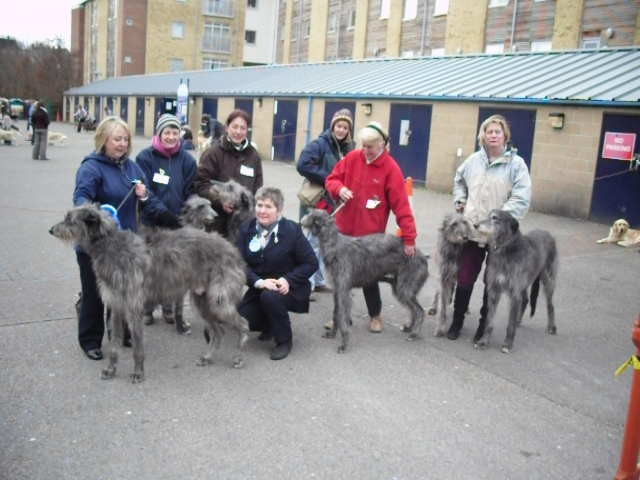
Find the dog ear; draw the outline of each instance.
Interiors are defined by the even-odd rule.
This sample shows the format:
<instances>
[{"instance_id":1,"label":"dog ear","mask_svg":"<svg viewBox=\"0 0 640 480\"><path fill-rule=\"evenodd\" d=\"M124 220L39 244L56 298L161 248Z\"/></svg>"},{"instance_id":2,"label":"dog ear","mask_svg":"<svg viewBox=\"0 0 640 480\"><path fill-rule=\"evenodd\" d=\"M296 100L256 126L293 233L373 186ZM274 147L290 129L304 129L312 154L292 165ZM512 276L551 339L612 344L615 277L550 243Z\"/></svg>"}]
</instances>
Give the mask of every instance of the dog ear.
<instances>
[{"instance_id":1,"label":"dog ear","mask_svg":"<svg viewBox=\"0 0 640 480\"><path fill-rule=\"evenodd\" d=\"M512 233L516 234L519 230L519 223L517 219L515 219L511 214L510 217L510 226Z\"/></svg>"}]
</instances>

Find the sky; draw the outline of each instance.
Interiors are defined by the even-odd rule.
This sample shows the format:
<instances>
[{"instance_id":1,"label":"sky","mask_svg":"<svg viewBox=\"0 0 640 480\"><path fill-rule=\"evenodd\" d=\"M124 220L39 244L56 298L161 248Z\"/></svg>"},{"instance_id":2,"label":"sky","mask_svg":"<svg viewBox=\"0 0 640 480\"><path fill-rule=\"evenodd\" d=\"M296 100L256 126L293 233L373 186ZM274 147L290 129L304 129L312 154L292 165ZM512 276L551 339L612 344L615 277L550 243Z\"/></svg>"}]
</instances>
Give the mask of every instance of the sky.
<instances>
[{"instance_id":1,"label":"sky","mask_svg":"<svg viewBox=\"0 0 640 480\"><path fill-rule=\"evenodd\" d=\"M71 26L71 10L80 3L80 0L11 0L4 5L8 10L7 15L3 20L0 29L0 37L11 36L24 43L28 44L38 41L45 41L59 37L63 39L63 47L70 48Z\"/></svg>"}]
</instances>

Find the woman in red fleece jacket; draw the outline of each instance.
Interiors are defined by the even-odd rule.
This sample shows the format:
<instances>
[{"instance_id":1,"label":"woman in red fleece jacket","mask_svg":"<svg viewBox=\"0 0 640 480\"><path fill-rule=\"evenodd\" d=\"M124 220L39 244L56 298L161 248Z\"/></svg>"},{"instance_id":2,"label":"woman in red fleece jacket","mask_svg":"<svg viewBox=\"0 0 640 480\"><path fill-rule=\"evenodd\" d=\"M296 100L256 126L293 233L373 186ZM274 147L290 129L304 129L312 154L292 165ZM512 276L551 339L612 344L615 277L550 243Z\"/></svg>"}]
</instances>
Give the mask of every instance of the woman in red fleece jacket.
<instances>
[{"instance_id":1,"label":"woman in red fleece jacket","mask_svg":"<svg viewBox=\"0 0 640 480\"><path fill-rule=\"evenodd\" d=\"M336 225L341 233L355 237L385 232L390 210L393 212L402 231L405 255L413 256L415 252L416 226L404 183L402 171L396 162L386 149L388 134L378 122L372 122L358 132L363 148L351 151L338 163L326 180L325 187L332 197L340 199L346 205L336 214ZM380 333L384 327L380 314L382 307L378 282L373 283L362 289L370 318L369 330L374 333Z\"/></svg>"}]
</instances>

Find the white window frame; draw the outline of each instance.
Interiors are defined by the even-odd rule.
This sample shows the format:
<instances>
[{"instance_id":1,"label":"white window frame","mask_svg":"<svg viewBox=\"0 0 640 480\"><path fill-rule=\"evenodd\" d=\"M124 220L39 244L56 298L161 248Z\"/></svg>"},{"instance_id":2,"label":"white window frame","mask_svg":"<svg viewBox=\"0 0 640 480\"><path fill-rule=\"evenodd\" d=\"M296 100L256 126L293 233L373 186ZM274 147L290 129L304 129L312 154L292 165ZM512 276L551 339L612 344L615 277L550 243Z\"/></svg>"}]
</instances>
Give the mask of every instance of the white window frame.
<instances>
[{"instance_id":1,"label":"white window frame","mask_svg":"<svg viewBox=\"0 0 640 480\"><path fill-rule=\"evenodd\" d=\"M221 59L212 57L204 57L202 65L203 70L213 70L223 68L230 66L228 60Z\"/></svg>"},{"instance_id":2,"label":"white window frame","mask_svg":"<svg viewBox=\"0 0 640 480\"><path fill-rule=\"evenodd\" d=\"M202 49L206 51L214 51L226 53L231 53L231 28L228 24L210 21L205 21L203 38L202 39ZM211 44L206 44L207 37L211 37Z\"/></svg>"},{"instance_id":3,"label":"white window frame","mask_svg":"<svg viewBox=\"0 0 640 480\"><path fill-rule=\"evenodd\" d=\"M310 24L310 20L307 20L303 22L303 38L307 39L308 38L310 37L310 31L311 29Z\"/></svg>"},{"instance_id":4,"label":"white window frame","mask_svg":"<svg viewBox=\"0 0 640 480\"><path fill-rule=\"evenodd\" d=\"M132 61L132 57L127 55L128 56L124 56L123 59L124 63L129 64L133 63Z\"/></svg>"},{"instance_id":5,"label":"white window frame","mask_svg":"<svg viewBox=\"0 0 640 480\"><path fill-rule=\"evenodd\" d=\"M550 40L539 40L537 41L532 41L531 44L531 52L542 52L551 51L552 49L552 41Z\"/></svg>"},{"instance_id":6,"label":"white window frame","mask_svg":"<svg viewBox=\"0 0 640 480\"><path fill-rule=\"evenodd\" d=\"M448 13L449 4L449 0L436 0L434 7L433 15L434 17L439 16L447 15Z\"/></svg>"},{"instance_id":7,"label":"white window frame","mask_svg":"<svg viewBox=\"0 0 640 480\"><path fill-rule=\"evenodd\" d=\"M186 31L186 26L185 22L181 21L173 21L171 27L171 37L175 39L182 39L185 37Z\"/></svg>"},{"instance_id":8,"label":"white window frame","mask_svg":"<svg viewBox=\"0 0 640 480\"><path fill-rule=\"evenodd\" d=\"M504 7L508 5L509 4L509 0L490 0L489 3L488 8L493 8Z\"/></svg>"},{"instance_id":9,"label":"white window frame","mask_svg":"<svg viewBox=\"0 0 640 480\"><path fill-rule=\"evenodd\" d=\"M338 19L338 15L335 11L328 16L327 23L327 33L334 33L337 29Z\"/></svg>"},{"instance_id":10,"label":"white window frame","mask_svg":"<svg viewBox=\"0 0 640 480\"><path fill-rule=\"evenodd\" d=\"M403 21L410 21L416 19L417 15L418 4L417 0L405 0L404 4Z\"/></svg>"},{"instance_id":11,"label":"white window frame","mask_svg":"<svg viewBox=\"0 0 640 480\"><path fill-rule=\"evenodd\" d=\"M382 0L381 3L380 10L380 14L379 18L382 19L388 19L390 15L391 1L392 0Z\"/></svg>"},{"instance_id":12,"label":"white window frame","mask_svg":"<svg viewBox=\"0 0 640 480\"><path fill-rule=\"evenodd\" d=\"M504 53L504 43L493 43L491 44L487 44L485 47L485 52L483 53L490 54L500 54Z\"/></svg>"},{"instance_id":13,"label":"white window frame","mask_svg":"<svg viewBox=\"0 0 640 480\"><path fill-rule=\"evenodd\" d=\"M202 11L204 15L220 16L232 18L234 15L234 8L233 0L202 0Z\"/></svg>"}]
</instances>

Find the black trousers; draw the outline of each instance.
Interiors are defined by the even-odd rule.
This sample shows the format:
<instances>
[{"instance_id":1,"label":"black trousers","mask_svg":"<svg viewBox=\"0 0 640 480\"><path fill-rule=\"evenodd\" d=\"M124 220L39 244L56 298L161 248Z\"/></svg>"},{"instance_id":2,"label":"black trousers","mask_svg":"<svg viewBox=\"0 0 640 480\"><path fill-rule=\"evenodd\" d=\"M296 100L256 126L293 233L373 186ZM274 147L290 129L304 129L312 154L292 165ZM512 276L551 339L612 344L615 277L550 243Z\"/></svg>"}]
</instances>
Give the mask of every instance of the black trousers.
<instances>
[{"instance_id":1,"label":"black trousers","mask_svg":"<svg viewBox=\"0 0 640 480\"><path fill-rule=\"evenodd\" d=\"M82 293L78 330L78 338L80 346L84 351L101 347L102 341L104 334L104 306L100 296L94 271L91 262L90 256L83 252L76 252L78 265L79 264Z\"/></svg>"},{"instance_id":2,"label":"black trousers","mask_svg":"<svg viewBox=\"0 0 640 480\"><path fill-rule=\"evenodd\" d=\"M290 318L288 312L294 309L295 301L291 294L282 295L277 292L265 289L259 290L250 288L246 293L238 308L238 312L248 321L250 330L255 331L271 331L277 345L292 340L292 332Z\"/></svg>"},{"instance_id":3,"label":"black trousers","mask_svg":"<svg viewBox=\"0 0 640 480\"><path fill-rule=\"evenodd\" d=\"M382 307L379 285L377 281L374 283L362 288L369 316L374 317L380 315Z\"/></svg>"}]
</instances>

